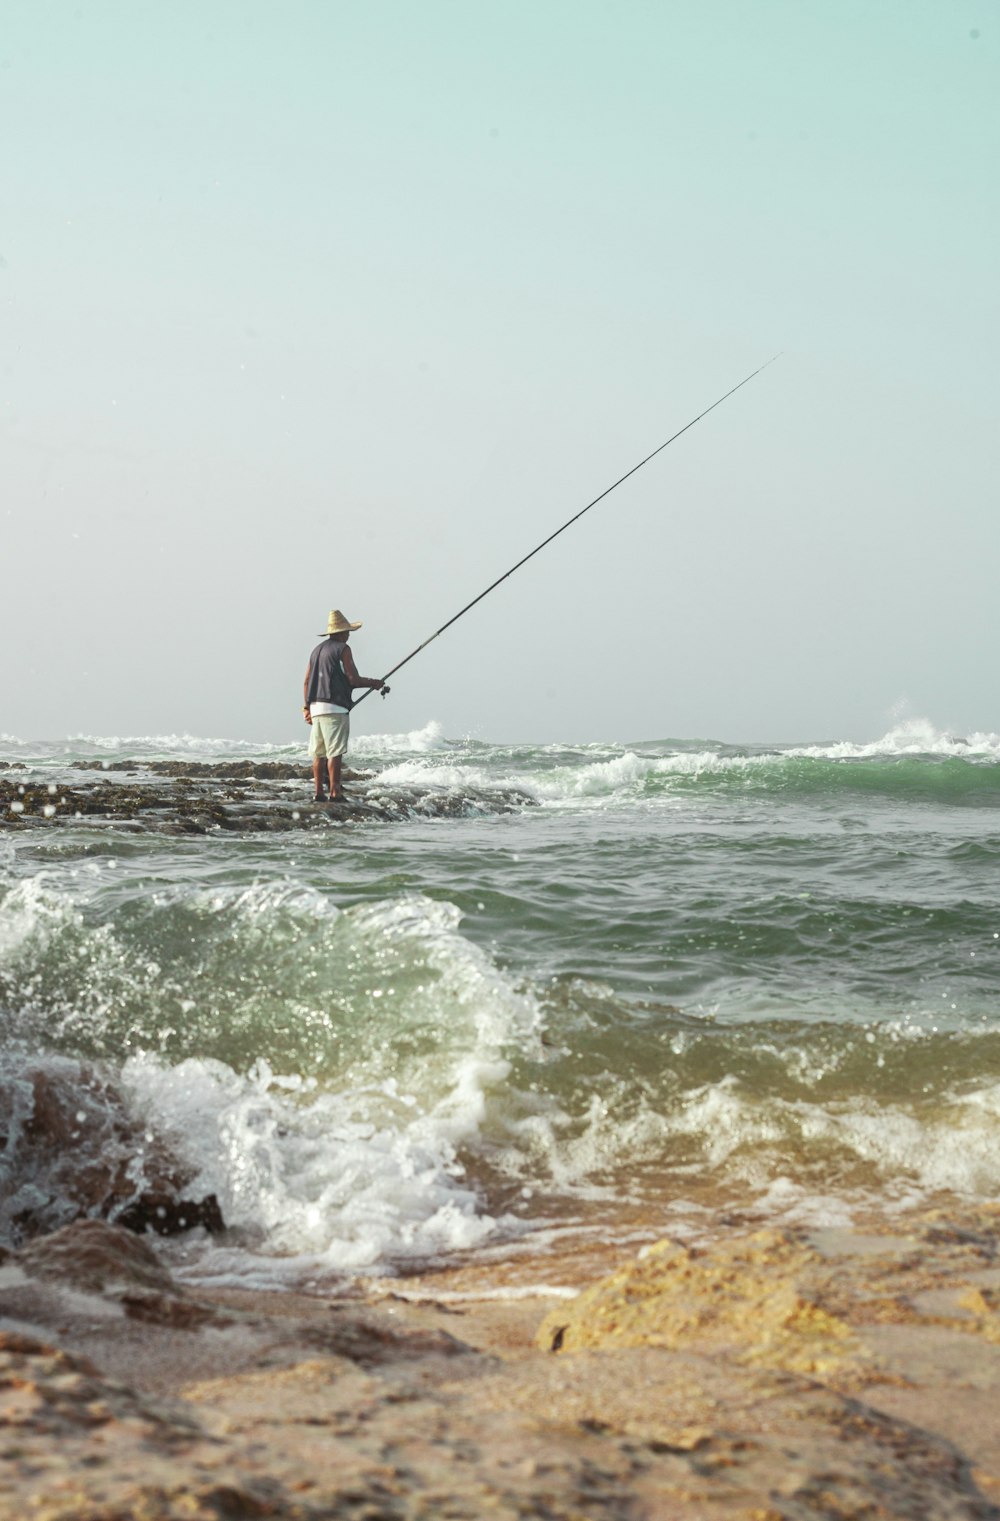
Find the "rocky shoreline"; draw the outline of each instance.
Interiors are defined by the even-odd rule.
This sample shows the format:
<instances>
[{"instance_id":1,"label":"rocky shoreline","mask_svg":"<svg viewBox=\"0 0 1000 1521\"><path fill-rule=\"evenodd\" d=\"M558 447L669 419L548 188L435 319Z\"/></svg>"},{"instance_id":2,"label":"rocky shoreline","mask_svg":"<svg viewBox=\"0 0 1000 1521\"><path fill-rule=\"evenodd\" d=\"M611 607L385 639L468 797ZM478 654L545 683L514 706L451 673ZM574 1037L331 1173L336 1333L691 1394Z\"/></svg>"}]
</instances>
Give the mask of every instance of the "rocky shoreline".
<instances>
[{"instance_id":1,"label":"rocky shoreline","mask_svg":"<svg viewBox=\"0 0 1000 1521\"><path fill-rule=\"evenodd\" d=\"M502 1274L481 1264L311 1296L183 1286L145 1240L99 1220L82 1221L30 1243L0 1262L0 1384L4 1437L0 1510L45 1521L203 1521L260 1516L290 1521L483 1521L487 1517L572 1521L845 1521L983 1521L1000 1516L1000 1209L951 1205L859 1234L740 1228L699 1247L667 1242L629 1259L574 1298L502 1297ZM569 1258L546 1266L571 1281L574 1267Z\"/></svg>"},{"instance_id":2,"label":"rocky shoreline","mask_svg":"<svg viewBox=\"0 0 1000 1521\"><path fill-rule=\"evenodd\" d=\"M523 789L435 788L381 783L376 772L345 769L344 778L350 793L342 803L315 805L312 800L312 775L310 767L277 762L236 761L215 763L119 760L102 764L76 760L58 780L17 762L0 763L0 829L18 830L59 827L83 823L129 831L200 835L216 832L252 833L336 827L353 824L396 822L410 818L460 817L516 812L536 801Z\"/></svg>"}]
</instances>

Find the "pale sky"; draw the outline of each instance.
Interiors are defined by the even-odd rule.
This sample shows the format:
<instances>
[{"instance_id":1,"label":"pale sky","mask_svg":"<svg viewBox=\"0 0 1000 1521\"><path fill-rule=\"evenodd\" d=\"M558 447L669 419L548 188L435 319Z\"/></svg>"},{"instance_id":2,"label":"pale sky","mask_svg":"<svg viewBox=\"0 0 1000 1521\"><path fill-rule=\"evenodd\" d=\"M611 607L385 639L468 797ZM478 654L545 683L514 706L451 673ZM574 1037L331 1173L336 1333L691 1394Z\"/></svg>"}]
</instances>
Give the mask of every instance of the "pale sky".
<instances>
[{"instance_id":1,"label":"pale sky","mask_svg":"<svg viewBox=\"0 0 1000 1521\"><path fill-rule=\"evenodd\" d=\"M299 713L303 667L332 606L365 623L353 642L360 671L380 675L561 522L774 352L783 357L618 490L399 674L388 702L365 703L355 729L407 730L437 718L448 736L503 741L714 737L734 741L877 737L904 711L959 733L1000 729L996 677L1000 365L1000 6L996 0L506 0L156 0L0 0L0 425L3 453L0 732L21 736L188 734L306 743Z\"/></svg>"}]
</instances>

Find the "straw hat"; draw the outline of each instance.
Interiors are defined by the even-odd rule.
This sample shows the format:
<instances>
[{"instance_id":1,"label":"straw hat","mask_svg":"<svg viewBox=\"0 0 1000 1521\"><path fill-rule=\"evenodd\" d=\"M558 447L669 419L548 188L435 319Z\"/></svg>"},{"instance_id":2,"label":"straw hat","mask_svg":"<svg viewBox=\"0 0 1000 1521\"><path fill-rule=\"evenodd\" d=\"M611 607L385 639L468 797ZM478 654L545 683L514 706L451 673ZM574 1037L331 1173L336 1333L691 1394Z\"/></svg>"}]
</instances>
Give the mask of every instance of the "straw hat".
<instances>
[{"instance_id":1,"label":"straw hat","mask_svg":"<svg viewBox=\"0 0 1000 1521\"><path fill-rule=\"evenodd\" d=\"M351 623L339 609L332 609L329 614L327 628L324 634L329 635L358 629L362 626L361 622Z\"/></svg>"}]
</instances>

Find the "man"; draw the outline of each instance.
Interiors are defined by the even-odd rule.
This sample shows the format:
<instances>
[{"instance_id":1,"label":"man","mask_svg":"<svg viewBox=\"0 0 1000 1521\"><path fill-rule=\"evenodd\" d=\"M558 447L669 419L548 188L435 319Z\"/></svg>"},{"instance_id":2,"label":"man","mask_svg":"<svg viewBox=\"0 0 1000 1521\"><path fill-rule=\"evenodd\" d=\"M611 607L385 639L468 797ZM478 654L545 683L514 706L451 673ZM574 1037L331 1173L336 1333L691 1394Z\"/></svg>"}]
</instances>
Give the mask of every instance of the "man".
<instances>
[{"instance_id":1,"label":"man","mask_svg":"<svg viewBox=\"0 0 1000 1521\"><path fill-rule=\"evenodd\" d=\"M361 627L361 623L351 623L340 610L334 609L329 614L326 638L311 654L304 682L304 718L312 729L309 752L313 762L314 802L325 803L323 765L325 758L329 785L330 802L343 802L342 759L347 749L349 734L349 716L354 688L379 689L384 697L390 691L381 678L366 678L358 674L348 642L351 632Z\"/></svg>"}]
</instances>

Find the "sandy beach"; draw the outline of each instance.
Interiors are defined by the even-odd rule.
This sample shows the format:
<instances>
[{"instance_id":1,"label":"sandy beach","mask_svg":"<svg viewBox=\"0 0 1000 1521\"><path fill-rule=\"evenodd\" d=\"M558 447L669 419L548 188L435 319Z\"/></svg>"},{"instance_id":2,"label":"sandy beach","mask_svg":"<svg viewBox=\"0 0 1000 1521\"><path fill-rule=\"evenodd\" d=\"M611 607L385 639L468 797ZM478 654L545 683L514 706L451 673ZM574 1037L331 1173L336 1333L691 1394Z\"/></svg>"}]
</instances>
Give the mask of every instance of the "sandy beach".
<instances>
[{"instance_id":1,"label":"sandy beach","mask_svg":"<svg viewBox=\"0 0 1000 1521\"><path fill-rule=\"evenodd\" d=\"M1000 1267L996 1262L1000 1209L945 1203L906 1220L871 1222L864 1233L785 1231L736 1222L699 1247L663 1241L636 1255L608 1246L604 1275L593 1278L595 1258L559 1260L545 1296L517 1286L518 1271L482 1263L356 1287L337 1297L182 1287L145 1239L100 1221L80 1221L6 1256L0 1269L3 1425L2 1514L51 1521L273 1517L428 1518L744 1518L748 1521L804 1521L808 1518L984 1518L1000 1514Z\"/></svg>"}]
</instances>

